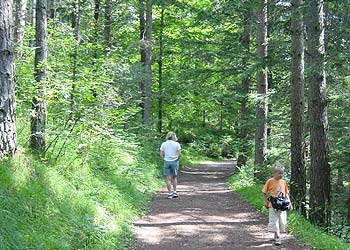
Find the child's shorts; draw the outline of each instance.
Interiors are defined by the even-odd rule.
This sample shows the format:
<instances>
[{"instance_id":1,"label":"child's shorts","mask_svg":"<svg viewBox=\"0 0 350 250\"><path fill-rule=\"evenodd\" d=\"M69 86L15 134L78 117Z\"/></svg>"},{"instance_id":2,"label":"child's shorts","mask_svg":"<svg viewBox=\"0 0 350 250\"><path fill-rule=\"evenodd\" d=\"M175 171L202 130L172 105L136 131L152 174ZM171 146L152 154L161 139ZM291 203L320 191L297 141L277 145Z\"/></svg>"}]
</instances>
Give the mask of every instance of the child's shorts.
<instances>
[{"instance_id":1,"label":"child's shorts","mask_svg":"<svg viewBox=\"0 0 350 250\"><path fill-rule=\"evenodd\" d=\"M287 216L287 212L274 209L275 208L269 208L269 218L268 231L273 232L277 232L284 233L286 232Z\"/></svg>"}]
</instances>

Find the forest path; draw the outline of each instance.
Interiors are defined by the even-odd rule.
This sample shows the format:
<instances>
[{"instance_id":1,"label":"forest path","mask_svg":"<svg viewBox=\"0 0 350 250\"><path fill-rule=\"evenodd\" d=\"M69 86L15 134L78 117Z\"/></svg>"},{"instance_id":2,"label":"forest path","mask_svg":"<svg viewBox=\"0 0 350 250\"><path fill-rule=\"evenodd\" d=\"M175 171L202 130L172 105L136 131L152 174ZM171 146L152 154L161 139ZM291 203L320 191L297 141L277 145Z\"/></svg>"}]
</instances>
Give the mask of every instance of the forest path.
<instances>
[{"instance_id":1,"label":"forest path","mask_svg":"<svg viewBox=\"0 0 350 250\"><path fill-rule=\"evenodd\" d=\"M179 182L178 189L179 198L173 199L166 199L166 187L153 199L148 215L134 223L134 232L137 239L135 250L209 250L276 249L304 250L308 248L290 235L282 235L282 246L273 246L272 234L267 232L267 218L246 202L240 199L238 195L227 187L226 180L233 170L233 163L211 163L189 168L184 168L179 175Z\"/></svg>"}]
</instances>

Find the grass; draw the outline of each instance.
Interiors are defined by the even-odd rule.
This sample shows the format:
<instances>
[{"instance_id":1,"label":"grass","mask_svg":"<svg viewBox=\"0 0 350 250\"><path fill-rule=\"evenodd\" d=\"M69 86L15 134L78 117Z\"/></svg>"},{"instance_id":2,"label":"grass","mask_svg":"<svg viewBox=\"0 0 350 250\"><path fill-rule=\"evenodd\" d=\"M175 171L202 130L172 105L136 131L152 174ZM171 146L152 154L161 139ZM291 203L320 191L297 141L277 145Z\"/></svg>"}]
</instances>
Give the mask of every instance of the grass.
<instances>
[{"instance_id":1,"label":"grass","mask_svg":"<svg viewBox=\"0 0 350 250\"><path fill-rule=\"evenodd\" d=\"M334 236L332 236L326 233L321 229L313 225L309 222L297 212L293 211L288 213L288 230L299 239L308 245L312 246L313 249L322 250L350 250L350 244L344 242L340 239ZM230 177L229 182L229 186L234 190L239 193L240 196L265 214L268 215L267 210L263 206L263 202L261 192L263 184L255 182L252 177L253 173L250 169L254 168L244 167L246 168L238 169L238 173L237 173Z\"/></svg>"},{"instance_id":2,"label":"grass","mask_svg":"<svg viewBox=\"0 0 350 250\"><path fill-rule=\"evenodd\" d=\"M46 250L50 249L69 250L87 249L92 250L124 250L129 249L132 238L130 227L132 221L146 212L149 202L155 193L163 183L161 179L161 166L158 154L159 141L155 138L143 137L131 134L119 133L102 134L97 131L84 128L70 138L62 138L43 158L34 155L27 151L25 138L28 133L27 128L23 129L19 118L18 127L19 145L19 152L15 157L1 160L0 181L0 249L13 250ZM64 144L64 149L59 157L56 156Z\"/></svg>"},{"instance_id":3,"label":"grass","mask_svg":"<svg viewBox=\"0 0 350 250\"><path fill-rule=\"evenodd\" d=\"M88 164L70 165L45 163L35 157L27 159L28 155L21 152L13 159L2 160L0 172L0 192L1 196L0 207L1 223L0 230L0 249L115 249L128 249L128 239L132 236L129 227L131 221L142 214L151 197L160 184L157 167L149 165L150 173L145 175L138 172L134 175L121 173L115 169L106 167L109 171L102 171L94 169Z\"/></svg>"}]
</instances>

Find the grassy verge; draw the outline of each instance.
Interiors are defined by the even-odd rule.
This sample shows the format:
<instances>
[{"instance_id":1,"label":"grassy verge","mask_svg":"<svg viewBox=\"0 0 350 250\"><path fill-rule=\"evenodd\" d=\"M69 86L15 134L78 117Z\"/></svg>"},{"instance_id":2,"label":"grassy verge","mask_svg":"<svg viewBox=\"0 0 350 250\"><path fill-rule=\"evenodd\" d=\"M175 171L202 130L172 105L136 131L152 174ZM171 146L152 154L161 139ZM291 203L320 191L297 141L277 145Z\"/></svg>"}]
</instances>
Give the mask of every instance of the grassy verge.
<instances>
[{"instance_id":1,"label":"grassy verge","mask_svg":"<svg viewBox=\"0 0 350 250\"><path fill-rule=\"evenodd\" d=\"M289 213L288 218L288 226L289 232L296 236L300 240L313 247L313 249L324 250L350 250L350 244L345 243L338 238L333 236L329 235L320 229L316 227L309 222L298 213L294 211ZM248 167L241 169L234 175L229 179L229 184L232 189L239 193L242 198L246 200L253 205L259 210L264 212L267 216L267 210L263 208L263 204L261 192L263 184L255 182L251 176L254 175Z\"/></svg>"},{"instance_id":2,"label":"grassy verge","mask_svg":"<svg viewBox=\"0 0 350 250\"><path fill-rule=\"evenodd\" d=\"M19 151L16 157L0 161L0 234L0 249L17 250L41 249L78 250L82 249L95 250L122 250L131 249L133 237L130 227L133 220L143 215L147 210L148 205L155 193L164 183L162 176L162 163L159 156L159 147L162 140L155 134L135 134L122 131L111 131L99 126L90 126L82 124L71 135L66 131L60 132L59 137L55 135L48 135L47 141L51 146L44 157L35 156L26 149L28 142L28 122L20 118L18 124ZM192 165L200 163L203 157L200 153L190 147L183 146L183 157L180 165Z\"/></svg>"}]
</instances>

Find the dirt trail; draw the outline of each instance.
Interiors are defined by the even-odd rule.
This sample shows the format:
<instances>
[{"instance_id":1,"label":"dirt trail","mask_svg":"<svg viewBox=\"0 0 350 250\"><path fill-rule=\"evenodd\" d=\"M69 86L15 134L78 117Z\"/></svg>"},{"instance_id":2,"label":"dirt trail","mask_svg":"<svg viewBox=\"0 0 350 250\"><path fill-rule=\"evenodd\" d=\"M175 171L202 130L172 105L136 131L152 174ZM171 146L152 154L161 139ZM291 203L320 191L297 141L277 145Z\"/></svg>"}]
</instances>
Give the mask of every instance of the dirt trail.
<instances>
[{"instance_id":1,"label":"dirt trail","mask_svg":"<svg viewBox=\"0 0 350 250\"><path fill-rule=\"evenodd\" d=\"M137 240L135 250L210 250L275 249L303 250L308 248L290 235L282 235L282 246L274 246L271 233L266 231L267 218L241 199L227 187L225 182L232 171L233 163L212 163L190 168L185 168L180 172L178 189L179 199L167 199L165 187L154 199L148 215L134 223L134 230Z\"/></svg>"}]
</instances>

